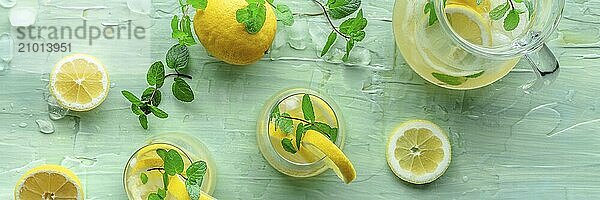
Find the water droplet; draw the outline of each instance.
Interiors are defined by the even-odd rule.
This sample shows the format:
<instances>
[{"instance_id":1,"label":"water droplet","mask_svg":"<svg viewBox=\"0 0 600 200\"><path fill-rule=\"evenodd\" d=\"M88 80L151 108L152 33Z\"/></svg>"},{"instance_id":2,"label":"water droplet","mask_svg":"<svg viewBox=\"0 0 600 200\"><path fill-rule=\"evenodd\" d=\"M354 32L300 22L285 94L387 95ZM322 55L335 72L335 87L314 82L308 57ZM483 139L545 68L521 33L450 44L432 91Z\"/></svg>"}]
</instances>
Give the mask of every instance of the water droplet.
<instances>
[{"instance_id":1,"label":"water droplet","mask_svg":"<svg viewBox=\"0 0 600 200\"><path fill-rule=\"evenodd\" d=\"M23 122L18 125L18 126L22 128L25 128L29 125L27 123Z\"/></svg>"},{"instance_id":2,"label":"water droplet","mask_svg":"<svg viewBox=\"0 0 600 200\"><path fill-rule=\"evenodd\" d=\"M17 125L18 124L13 124L15 123L11 124L12 127L16 127Z\"/></svg>"},{"instance_id":3,"label":"water droplet","mask_svg":"<svg viewBox=\"0 0 600 200\"><path fill-rule=\"evenodd\" d=\"M57 105L54 105L48 104L48 108L49 116L51 120L59 120L63 118L67 115L68 111L68 109L65 109Z\"/></svg>"},{"instance_id":4,"label":"water droplet","mask_svg":"<svg viewBox=\"0 0 600 200\"><path fill-rule=\"evenodd\" d=\"M116 83L112 82L111 84L110 82L110 88L112 88L116 87Z\"/></svg>"},{"instance_id":5,"label":"water droplet","mask_svg":"<svg viewBox=\"0 0 600 200\"><path fill-rule=\"evenodd\" d=\"M151 9L151 0L127 0L127 5L129 9L133 12L134 12L142 14L149 14Z\"/></svg>"},{"instance_id":6,"label":"water droplet","mask_svg":"<svg viewBox=\"0 0 600 200\"><path fill-rule=\"evenodd\" d=\"M39 130L41 133L48 134L54 133L55 130L54 127L53 123L47 120L37 119L35 122L37 123Z\"/></svg>"},{"instance_id":7,"label":"water droplet","mask_svg":"<svg viewBox=\"0 0 600 200\"><path fill-rule=\"evenodd\" d=\"M37 10L33 7L20 7L16 8L12 8L10 11L10 15L9 17L11 25L16 27L19 26L29 26L34 24L36 20L37 16Z\"/></svg>"},{"instance_id":8,"label":"water droplet","mask_svg":"<svg viewBox=\"0 0 600 200\"><path fill-rule=\"evenodd\" d=\"M13 57L14 53L14 41L10 34L6 33L4 33L0 35L0 59L4 60L7 63L11 61Z\"/></svg>"},{"instance_id":9,"label":"water droplet","mask_svg":"<svg viewBox=\"0 0 600 200\"><path fill-rule=\"evenodd\" d=\"M569 89L565 98L568 102L573 102L574 100L575 92L576 94L575 90L571 90L573 89L570 90Z\"/></svg>"},{"instance_id":10,"label":"water droplet","mask_svg":"<svg viewBox=\"0 0 600 200\"><path fill-rule=\"evenodd\" d=\"M465 175L465 176L462 177L462 181L464 182L468 182L469 181L469 177Z\"/></svg>"},{"instance_id":11,"label":"water droplet","mask_svg":"<svg viewBox=\"0 0 600 200\"><path fill-rule=\"evenodd\" d=\"M4 7L5 8L10 8L15 6L17 2L17 0L0 0L0 6Z\"/></svg>"}]
</instances>

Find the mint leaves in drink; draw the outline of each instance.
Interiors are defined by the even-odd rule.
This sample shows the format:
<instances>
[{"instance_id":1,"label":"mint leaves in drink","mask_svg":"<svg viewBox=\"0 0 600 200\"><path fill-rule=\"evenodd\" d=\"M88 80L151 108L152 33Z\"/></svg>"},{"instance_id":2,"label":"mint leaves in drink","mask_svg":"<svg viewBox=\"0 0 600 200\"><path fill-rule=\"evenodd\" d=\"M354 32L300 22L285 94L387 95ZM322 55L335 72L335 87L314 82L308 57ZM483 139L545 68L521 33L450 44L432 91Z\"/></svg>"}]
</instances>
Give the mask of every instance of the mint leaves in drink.
<instances>
[{"instance_id":1,"label":"mint leaves in drink","mask_svg":"<svg viewBox=\"0 0 600 200\"><path fill-rule=\"evenodd\" d=\"M163 162L163 167L151 168L146 171L159 170L163 177L163 188L160 188L155 192L149 194L148 200L165 200L168 189L169 178L173 176L178 176L184 180L185 180L185 185L190 199L199 199L202 182L207 170L207 164L203 161L192 162L186 170L182 156L174 149L167 150L163 149L157 149L156 152ZM146 185L147 179L145 173L142 173L142 183ZM183 173L185 170L185 176Z\"/></svg>"},{"instance_id":2,"label":"mint leaves in drink","mask_svg":"<svg viewBox=\"0 0 600 200\"><path fill-rule=\"evenodd\" d=\"M307 130L312 130L316 131L327 137L333 142L337 141L338 132L338 128L334 127L322 122L319 122L315 117L314 110L311 98L309 94L304 94L302 98L302 106L303 118L292 117L288 112L280 113L279 104L275 105L272 111L271 110L270 120L275 127L275 130L279 129L286 134L295 134L295 145L290 138L282 138L281 144L284 150L290 153L295 154L300 148L302 139ZM291 133L294 129L293 121L299 121L295 133Z\"/></svg>"}]
</instances>

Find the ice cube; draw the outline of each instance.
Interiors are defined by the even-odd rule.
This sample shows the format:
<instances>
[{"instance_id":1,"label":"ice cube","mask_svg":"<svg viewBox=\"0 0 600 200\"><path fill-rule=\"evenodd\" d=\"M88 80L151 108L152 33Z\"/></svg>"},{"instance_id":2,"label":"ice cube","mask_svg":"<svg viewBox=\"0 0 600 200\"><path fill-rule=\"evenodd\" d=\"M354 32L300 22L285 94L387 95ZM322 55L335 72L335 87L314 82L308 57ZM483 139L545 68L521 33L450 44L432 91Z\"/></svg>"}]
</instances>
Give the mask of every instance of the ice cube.
<instances>
[{"instance_id":1,"label":"ice cube","mask_svg":"<svg viewBox=\"0 0 600 200\"><path fill-rule=\"evenodd\" d=\"M5 33L0 35L0 59L1 59L6 62L10 62L12 60L14 52L14 41L12 37L7 33Z\"/></svg>"},{"instance_id":2,"label":"ice cube","mask_svg":"<svg viewBox=\"0 0 600 200\"><path fill-rule=\"evenodd\" d=\"M36 20L37 15L37 11L38 10L33 7L15 7L10 10L10 14L9 16L10 22L12 26L29 26L34 24Z\"/></svg>"}]
</instances>

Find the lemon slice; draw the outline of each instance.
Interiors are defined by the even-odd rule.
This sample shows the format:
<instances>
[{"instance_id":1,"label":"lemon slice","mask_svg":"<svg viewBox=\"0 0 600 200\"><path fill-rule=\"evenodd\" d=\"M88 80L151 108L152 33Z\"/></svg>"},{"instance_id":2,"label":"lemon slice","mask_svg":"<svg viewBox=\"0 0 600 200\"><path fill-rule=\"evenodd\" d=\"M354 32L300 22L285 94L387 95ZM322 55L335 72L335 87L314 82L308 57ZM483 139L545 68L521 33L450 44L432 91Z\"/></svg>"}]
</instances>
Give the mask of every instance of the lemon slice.
<instances>
[{"instance_id":1,"label":"lemon slice","mask_svg":"<svg viewBox=\"0 0 600 200\"><path fill-rule=\"evenodd\" d=\"M312 130L308 130L305 134L302 141L302 147L307 148L312 152L316 154L325 154L325 160L330 168L333 169L337 176L343 180L347 184L353 181L356 177L356 173L354 168L351 162L339 148L332 142L326 137L320 133Z\"/></svg>"},{"instance_id":2,"label":"lemon slice","mask_svg":"<svg viewBox=\"0 0 600 200\"><path fill-rule=\"evenodd\" d=\"M183 200L191 200L187 191L184 181L178 176L171 176L169 179L169 183L167 189L167 199L170 199L169 196L174 198L170 198L172 199ZM217 199L213 197L201 190L199 200L215 200Z\"/></svg>"},{"instance_id":3,"label":"lemon slice","mask_svg":"<svg viewBox=\"0 0 600 200\"><path fill-rule=\"evenodd\" d=\"M15 200L49 199L75 199L80 200L84 199L83 190L80 181L74 173L65 167L54 165L43 165L34 168L25 173L18 182L15 187Z\"/></svg>"},{"instance_id":4,"label":"lemon slice","mask_svg":"<svg viewBox=\"0 0 600 200\"><path fill-rule=\"evenodd\" d=\"M388 164L394 173L401 179L414 184L422 184L429 183L437 179L445 172L449 165L451 160L451 147L448 139L445 133L436 125L431 122L423 120L413 120L401 124L391 135L388 140L386 156Z\"/></svg>"},{"instance_id":5,"label":"lemon slice","mask_svg":"<svg viewBox=\"0 0 600 200\"><path fill-rule=\"evenodd\" d=\"M95 58L89 55L83 54L74 54L63 58L56 64L50 76L50 91L60 105L65 108L76 111L87 111L96 107L102 103L108 94L109 88L109 76L103 64Z\"/></svg>"},{"instance_id":6,"label":"lemon slice","mask_svg":"<svg viewBox=\"0 0 600 200\"><path fill-rule=\"evenodd\" d=\"M445 6L445 12L447 16L451 26L454 31L464 39L473 44L483 46L491 46L492 39L491 26L490 20L486 20L478 11L468 6L455 4Z\"/></svg>"}]
</instances>

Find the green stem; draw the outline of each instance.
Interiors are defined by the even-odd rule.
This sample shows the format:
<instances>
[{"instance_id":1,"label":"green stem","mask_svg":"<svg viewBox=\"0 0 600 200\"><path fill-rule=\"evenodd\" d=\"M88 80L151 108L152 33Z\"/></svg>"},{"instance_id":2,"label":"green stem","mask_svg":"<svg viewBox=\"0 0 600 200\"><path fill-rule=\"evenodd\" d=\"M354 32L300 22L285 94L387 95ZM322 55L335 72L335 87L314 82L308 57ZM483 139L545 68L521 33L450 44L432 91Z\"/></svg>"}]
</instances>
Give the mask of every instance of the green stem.
<instances>
[{"instance_id":1,"label":"green stem","mask_svg":"<svg viewBox=\"0 0 600 200\"><path fill-rule=\"evenodd\" d=\"M182 74L178 72L177 73L173 73L165 75L165 78L172 76L184 77L189 79L193 79L192 76L184 74Z\"/></svg>"},{"instance_id":2,"label":"green stem","mask_svg":"<svg viewBox=\"0 0 600 200\"><path fill-rule=\"evenodd\" d=\"M312 123L306 120L298 118L293 117L289 116L291 117L285 116L281 116L281 117L293 120L301 121L307 124L312 125Z\"/></svg>"},{"instance_id":3,"label":"green stem","mask_svg":"<svg viewBox=\"0 0 600 200\"><path fill-rule=\"evenodd\" d=\"M164 168L160 167L153 167L155 168L150 168L145 171L149 171L147 172L151 171L164 171ZM185 177L185 176L181 174L176 174L178 175L182 178L187 181L187 177Z\"/></svg>"},{"instance_id":4,"label":"green stem","mask_svg":"<svg viewBox=\"0 0 600 200\"><path fill-rule=\"evenodd\" d=\"M351 39L350 38L350 37L340 32L337 28L333 23L327 11L326 7L322 3L317 0L312 0L322 8L323 12L325 15L328 22L334 31L338 33L340 35L347 40Z\"/></svg>"}]
</instances>

